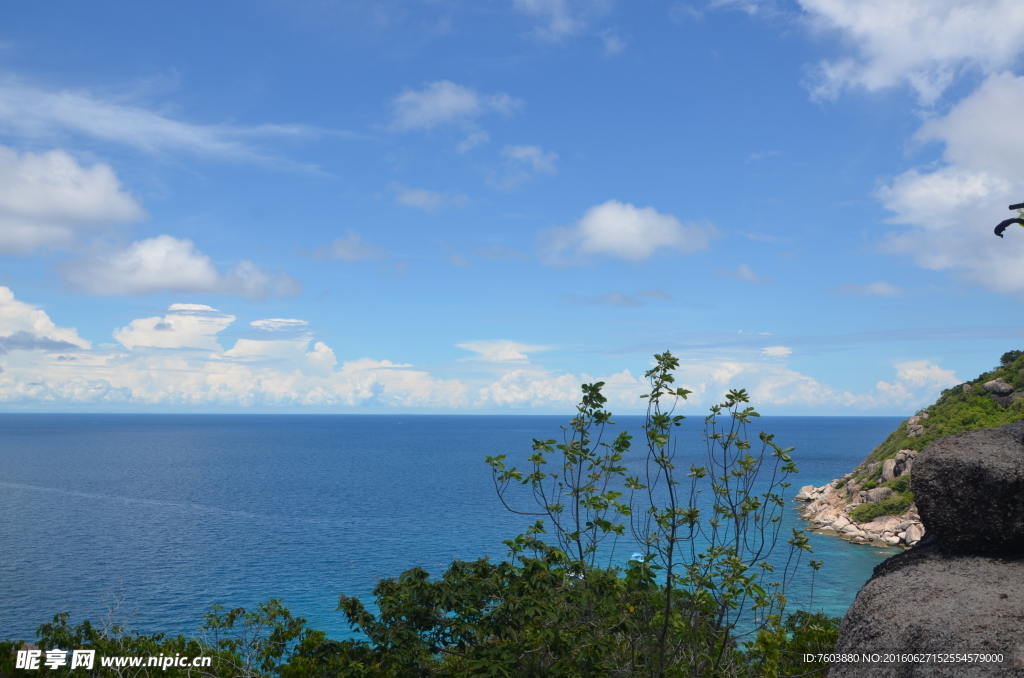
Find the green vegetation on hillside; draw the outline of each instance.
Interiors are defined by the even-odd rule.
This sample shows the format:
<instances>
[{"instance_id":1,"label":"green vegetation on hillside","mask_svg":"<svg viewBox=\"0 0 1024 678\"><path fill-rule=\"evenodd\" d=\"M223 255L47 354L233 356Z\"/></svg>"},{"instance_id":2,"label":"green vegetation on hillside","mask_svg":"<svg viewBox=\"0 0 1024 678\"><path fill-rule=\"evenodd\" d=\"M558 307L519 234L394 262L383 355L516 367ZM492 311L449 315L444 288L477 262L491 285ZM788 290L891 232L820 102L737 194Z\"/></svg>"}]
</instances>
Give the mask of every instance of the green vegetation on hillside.
<instances>
[{"instance_id":1,"label":"green vegetation on hillside","mask_svg":"<svg viewBox=\"0 0 1024 678\"><path fill-rule=\"evenodd\" d=\"M921 451L932 441L942 437L973 430L1007 425L1024 419L1024 398L1018 399L1005 407L994 399L990 393L983 388L984 383L1000 378L1016 390L1024 391L1024 351L1010 351L1002 355L1000 366L966 383L971 388L965 392L961 384L943 391L934 404L917 412L929 415L918 422L923 428L923 434L918 437L907 436L907 422L904 422L877 447L873 451L858 468L856 479L867 486L871 482L877 483L881 478L881 462L895 457L898 451L904 449ZM878 467L868 470L868 465L879 461Z\"/></svg>"}]
</instances>

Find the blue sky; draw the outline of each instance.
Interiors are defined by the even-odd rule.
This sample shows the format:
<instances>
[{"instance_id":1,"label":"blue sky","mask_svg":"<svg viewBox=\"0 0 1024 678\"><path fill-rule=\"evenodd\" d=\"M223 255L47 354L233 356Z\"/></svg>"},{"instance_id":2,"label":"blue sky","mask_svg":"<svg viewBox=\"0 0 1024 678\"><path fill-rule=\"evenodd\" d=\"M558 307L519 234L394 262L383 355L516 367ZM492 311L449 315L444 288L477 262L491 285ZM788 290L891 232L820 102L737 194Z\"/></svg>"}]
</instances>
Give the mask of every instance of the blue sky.
<instances>
[{"instance_id":1,"label":"blue sky","mask_svg":"<svg viewBox=\"0 0 1024 678\"><path fill-rule=\"evenodd\" d=\"M941 389L972 378L1021 345L1024 233L991 234L1011 203L1023 201L1024 6L1009 0L733 0L697 1L548 0L267 2L228 3L14 3L0 12L0 408L47 411L570 412L582 381L605 380L613 411L636 412L652 354L669 349L683 360L678 380L695 392L683 409L700 412L730 388L746 388L766 414L904 414L930 403Z\"/></svg>"}]
</instances>

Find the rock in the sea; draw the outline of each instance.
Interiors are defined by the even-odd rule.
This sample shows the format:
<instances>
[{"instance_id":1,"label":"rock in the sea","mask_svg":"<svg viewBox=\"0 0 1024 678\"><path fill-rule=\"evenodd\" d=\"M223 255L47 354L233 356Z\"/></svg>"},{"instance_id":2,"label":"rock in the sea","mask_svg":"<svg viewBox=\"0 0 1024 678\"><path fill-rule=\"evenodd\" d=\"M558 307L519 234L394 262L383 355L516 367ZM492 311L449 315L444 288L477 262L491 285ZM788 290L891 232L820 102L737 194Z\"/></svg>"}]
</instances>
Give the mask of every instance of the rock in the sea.
<instances>
[{"instance_id":1,"label":"rock in the sea","mask_svg":"<svg viewBox=\"0 0 1024 678\"><path fill-rule=\"evenodd\" d=\"M917 508L925 527L950 549L965 553L992 554L1024 554L1024 421L1004 427L972 431L942 438L931 443L918 457L914 465L913 488Z\"/></svg>"},{"instance_id":2,"label":"rock in the sea","mask_svg":"<svg viewBox=\"0 0 1024 678\"><path fill-rule=\"evenodd\" d=\"M923 433L923 426L919 424L907 424L907 436L912 438L915 437L920 437Z\"/></svg>"},{"instance_id":3,"label":"rock in the sea","mask_svg":"<svg viewBox=\"0 0 1024 678\"><path fill-rule=\"evenodd\" d=\"M1002 663L947 663L859 662L833 663L829 673L830 678L977 677L1024 677L1024 586L1024 560L1005 561L983 557L943 555L935 539L892 558L875 568L874 576L861 590L842 623L835 654L870 653L886 654L963 653L1003 654Z\"/></svg>"},{"instance_id":4,"label":"rock in the sea","mask_svg":"<svg viewBox=\"0 0 1024 678\"><path fill-rule=\"evenodd\" d=\"M816 488L812 485L803 486L794 498L797 501L811 501L811 495L815 492Z\"/></svg>"}]
</instances>

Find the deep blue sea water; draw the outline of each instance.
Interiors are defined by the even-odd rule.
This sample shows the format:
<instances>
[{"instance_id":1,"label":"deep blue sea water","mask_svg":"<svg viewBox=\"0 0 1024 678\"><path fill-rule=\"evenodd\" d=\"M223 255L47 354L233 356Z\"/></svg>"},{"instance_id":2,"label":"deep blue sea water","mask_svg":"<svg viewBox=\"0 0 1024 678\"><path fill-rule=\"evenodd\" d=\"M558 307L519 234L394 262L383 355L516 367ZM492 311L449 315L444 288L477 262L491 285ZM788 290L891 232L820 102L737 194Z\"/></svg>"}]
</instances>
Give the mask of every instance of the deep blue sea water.
<instances>
[{"instance_id":1,"label":"deep blue sea water","mask_svg":"<svg viewBox=\"0 0 1024 678\"><path fill-rule=\"evenodd\" d=\"M278 597L295 613L336 639L351 635L342 613L335 611L339 592L366 599L375 582L418 565L438 574L453 559L504 558L503 540L523 532L530 519L507 513L496 498L484 456L502 454L522 466L533 438L556 438L567 416L266 415L150 415L0 414L0 638L34 639L37 625L66 610L74 620L97 619L114 599L123 599L118 616L139 632L193 633L210 605L249 606ZM781 445L797 447L792 455L800 468L788 496L805 484L819 485L854 468L902 419L893 417L763 417L755 428L772 432ZM899 551L852 545L837 539L811 534L816 559L826 562L817 577L813 608L842 615L876 564ZM803 567L790 596L797 606L808 603L809 569ZM703 463L699 418L693 418L684 439L693 444L693 461ZM640 432L641 417L618 417L619 425ZM788 505L786 520L799 528L794 504ZM634 468L644 458L640 450L625 461ZM627 544L615 561L625 561L632 549Z\"/></svg>"}]
</instances>

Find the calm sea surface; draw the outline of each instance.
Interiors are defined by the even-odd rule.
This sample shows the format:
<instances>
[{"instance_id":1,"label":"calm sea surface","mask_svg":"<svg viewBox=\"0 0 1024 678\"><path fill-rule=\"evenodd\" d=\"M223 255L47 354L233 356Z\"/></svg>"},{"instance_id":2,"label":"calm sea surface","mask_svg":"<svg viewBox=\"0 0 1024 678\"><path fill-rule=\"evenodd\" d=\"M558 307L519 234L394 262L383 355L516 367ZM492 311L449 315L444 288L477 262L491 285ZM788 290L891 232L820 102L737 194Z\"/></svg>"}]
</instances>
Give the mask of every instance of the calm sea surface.
<instances>
[{"instance_id":1,"label":"calm sea surface","mask_svg":"<svg viewBox=\"0 0 1024 678\"><path fill-rule=\"evenodd\" d=\"M122 599L118 616L136 631L192 634L210 605L251 606L274 597L335 639L351 635L342 613L335 611L339 592L369 600L373 583L419 565L436 574L453 559L504 558L503 540L523 532L530 519L506 513L496 498L484 456L504 454L523 467L532 438L556 438L568 417L522 416L42 415L0 415L0 638L34 639L37 626L60 612L70 612L73 620L97 619L114 599ZM797 447L792 455L800 468L788 496L805 484L819 485L854 468L902 419L891 417L763 417L755 428L772 432L781 445ZM835 615L843 614L876 564L899 551L851 545L838 539L811 535L815 558L826 562L817 576L813 606ZM684 439L694 443L680 465L703 461L699 418L693 418ZM794 604L807 606L810 588L805 566L790 593ZM640 432L640 417L617 417L620 426ZM614 560L623 564L633 549L629 544L618 547ZM640 449L625 462L634 467L644 459ZM786 519L802 526L790 504Z\"/></svg>"}]
</instances>

